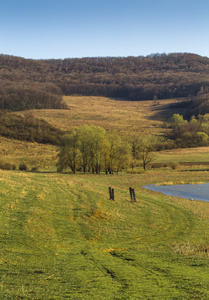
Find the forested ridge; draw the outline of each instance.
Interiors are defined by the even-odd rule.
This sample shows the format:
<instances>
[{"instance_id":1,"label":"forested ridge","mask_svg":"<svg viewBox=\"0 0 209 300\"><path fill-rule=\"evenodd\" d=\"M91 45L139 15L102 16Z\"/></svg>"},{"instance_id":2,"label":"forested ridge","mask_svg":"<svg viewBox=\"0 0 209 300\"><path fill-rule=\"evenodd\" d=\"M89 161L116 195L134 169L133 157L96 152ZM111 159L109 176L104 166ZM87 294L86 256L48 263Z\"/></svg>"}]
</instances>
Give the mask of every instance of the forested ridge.
<instances>
[{"instance_id":1,"label":"forested ridge","mask_svg":"<svg viewBox=\"0 0 209 300\"><path fill-rule=\"evenodd\" d=\"M187 97L191 99L197 96L200 91L205 94L209 86L209 58L193 54L177 53L171 54L156 54L145 57L141 56L137 57L103 57L63 59L37 60L27 59L6 55L0 55L0 77L1 81L0 92L0 109L19 110L38 108L63 108L67 107L62 102L62 95L69 95L73 94L84 95L95 95L125 98L131 100L140 100L163 99L177 97ZM197 107L196 103L192 107Z\"/></svg>"}]
</instances>

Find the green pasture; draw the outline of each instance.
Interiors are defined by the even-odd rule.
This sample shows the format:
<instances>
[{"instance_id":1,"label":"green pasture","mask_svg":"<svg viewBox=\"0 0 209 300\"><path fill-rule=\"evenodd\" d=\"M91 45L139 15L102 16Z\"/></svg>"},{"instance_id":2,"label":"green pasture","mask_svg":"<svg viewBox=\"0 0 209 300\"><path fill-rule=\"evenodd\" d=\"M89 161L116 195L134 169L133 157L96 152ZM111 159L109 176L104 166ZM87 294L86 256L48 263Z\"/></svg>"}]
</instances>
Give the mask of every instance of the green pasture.
<instances>
[{"instance_id":1,"label":"green pasture","mask_svg":"<svg viewBox=\"0 0 209 300\"><path fill-rule=\"evenodd\" d=\"M209 299L209 260L208 256L209 246L209 203L200 201L193 201L165 196L142 188L144 184L165 182L165 180L191 182L208 182L208 172L199 169L190 171L185 169L169 170L149 170L142 174L96 175L88 175L80 174L76 175L45 172L40 173L9 171L0 171L0 299L141 299ZM130 186L135 189L137 202L131 202L128 190ZM109 200L108 188L110 185L115 191L115 201Z\"/></svg>"}]
</instances>

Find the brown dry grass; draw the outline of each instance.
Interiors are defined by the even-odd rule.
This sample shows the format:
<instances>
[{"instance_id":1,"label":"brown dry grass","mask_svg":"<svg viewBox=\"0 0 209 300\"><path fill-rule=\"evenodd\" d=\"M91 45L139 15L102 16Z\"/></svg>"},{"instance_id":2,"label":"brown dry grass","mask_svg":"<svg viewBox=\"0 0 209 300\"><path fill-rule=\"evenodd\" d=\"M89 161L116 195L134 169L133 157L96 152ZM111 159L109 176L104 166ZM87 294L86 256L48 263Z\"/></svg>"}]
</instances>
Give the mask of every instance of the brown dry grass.
<instances>
[{"instance_id":1,"label":"brown dry grass","mask_svg":"<svg viewBox=\"0 0 209 300\"><path fill-rule=\"evenodd\" d=\"M115 130L122 135L126 135L135 132L141 132L145 133L149 132L160 135L164 134L169 129L161 128L163 121L170 117L172 114L171 110L165 108L168 104L179 101L175 99L167 100L160 100L157 106L155 101L127 101L105 97L87 96L64 96L63 99L68 104L69 110L33 110L34 116L45 120L51 124L63 130L69 130L84 124L101 126L108 130Z\"/></svg>"},{"instance_id":2,"label":"brown dry grass","mask_svg":"<svg viewBox=\"0 0 209 300\"><path fill-rule=\"evenodd\" d=\"M209 153L209 146L205 147L196 147L195 149L193 148L183 148L167 150L161 151L161 154L190 154L195 152L196 154L199 153Z\"/></svg>"}]
</instances>

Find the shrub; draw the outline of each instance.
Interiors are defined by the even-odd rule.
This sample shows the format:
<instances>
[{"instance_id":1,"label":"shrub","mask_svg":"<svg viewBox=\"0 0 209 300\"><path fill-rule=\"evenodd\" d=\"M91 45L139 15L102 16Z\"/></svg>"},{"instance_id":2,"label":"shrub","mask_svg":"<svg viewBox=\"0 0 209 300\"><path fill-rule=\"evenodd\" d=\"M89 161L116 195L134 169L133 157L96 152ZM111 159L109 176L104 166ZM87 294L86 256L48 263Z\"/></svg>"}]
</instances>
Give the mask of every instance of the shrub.
<instances>
[{"instance_id":1,"label":"shrub","mask_svg":"<svg viewBox=\"0 0 209 300\"><path fill-rule=\"evenodd\" d=\"M0 169L5 170L12 170L13 169L13 165L9 163L5 162L0 162Z\"/></svg>"},{"instance_id":2,"label":"shrub","mask_svg":"<svg viewBox=\"0 0 209 300\"><path fill-rule=\"evenodd\" d=\"M179 167L179 163L178 162L174 162L171 164L171 168L174 170L178 168Z\"/></svg>"},{"instance_id":3,"label":"shrub","mask_svg":"<svg viewBox=\"0 0 209 300\"><path fill-rule=\"evenodd\" d=\"M169 167L171 165L168 163L164 163L163 166L165 168Z\"/></svg>"},{"instance_id":4,"label":"shrub","mask_svg":"<svg viewBox=\"0 0 209 300\"><path fill-rule=\"evenodd\" d=\"M37 172L38 170L38 166L35 166L31 168L31 172Z\"/></svg>"},{"instance_id":5,"label":"shrub","mask_svg":"<svg viewBox=\"0 0 209 300\"><path fill-rule=\"evenodd\" d=\"M19 170L22 171L27 171L27 165L24 163L20 163L19 166Z\"/></svg>"},{"instance_id":6,"label":"shrub","mask_svg":"<svg viewBox=\"0 0 209 300\"><path fill-rule=\"evenodd\" d=\"M178 125L187 123L186 119L185 121L182 115L177 114L173 114L173 116L168 120L168 124L169 123L173 125Z\"/></svg>"},{"instance_id":7,"label":"shrub","mask_svg":"<svg viewBox=\"0 0 209 300\"><path fill-rule=\"evenodd\" d=\"M161 163L153 163L151 166L152 169L158 168L162 168L163 166L163 164Z\"/></svg>"}]
</instances>

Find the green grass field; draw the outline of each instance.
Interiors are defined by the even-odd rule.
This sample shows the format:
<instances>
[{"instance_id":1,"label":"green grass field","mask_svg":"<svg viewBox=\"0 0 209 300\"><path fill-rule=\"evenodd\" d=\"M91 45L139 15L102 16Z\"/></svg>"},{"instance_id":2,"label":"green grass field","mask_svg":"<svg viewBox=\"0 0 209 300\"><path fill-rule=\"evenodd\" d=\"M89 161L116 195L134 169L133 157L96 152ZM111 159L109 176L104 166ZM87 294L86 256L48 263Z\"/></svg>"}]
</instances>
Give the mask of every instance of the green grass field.
<instances>
[{"instance_id":1,"label":"green grass field","mask_svg":"<svg viewBox=\"0 0 209 300\"><path fill-rule=\"evenodd\" d=\"M188 200L165 196L141 188L144 184L165 182L167 178L174 180L208 181L208 173L204 171L165 170L152 170L136 175L126 174L112 175L76 175L53 173L34 173L11 171L0 171L0 241L1 245L0 260L0 299L209 299L209 261L208 257L209 245L209 204L205 202ZM135 188L137 202L131 202L128 190L129 186ZM115 201L109 200L108 189L109 185L115 189Z\"/></svg>"}]
</instances>

